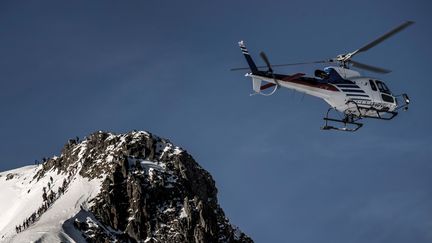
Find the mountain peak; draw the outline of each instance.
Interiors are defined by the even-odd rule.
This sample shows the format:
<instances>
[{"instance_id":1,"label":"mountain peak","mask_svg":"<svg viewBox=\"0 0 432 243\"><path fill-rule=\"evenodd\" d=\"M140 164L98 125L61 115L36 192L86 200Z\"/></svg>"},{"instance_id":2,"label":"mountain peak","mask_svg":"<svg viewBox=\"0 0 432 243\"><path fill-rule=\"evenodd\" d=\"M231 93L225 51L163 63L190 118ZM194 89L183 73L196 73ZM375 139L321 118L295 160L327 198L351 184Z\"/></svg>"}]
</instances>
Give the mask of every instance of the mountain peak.
<instances>
[{"instance_id":1,"label":"mountain peak","mask_svg":"<svg viewBox=\"0 0 432 243\"><path fill-rule=\"evenodd\" d=\"M123 134L115 134L101 131L91 134L82 140L72 138L63 148L60 156L47 159L43 164L16 171L18 175L7 180L6 175L12 172L0 173L0 192L10 190L11 183L22 183L23 187L14 193L22 193L27 190L29 199L39 196L38 200L32 200L41 205L32 205L26 213L19 213L16 219L10 216L4 220L0 212L0 235L12 241L18 241L28 236L32 230L42 230L38 225L42 222L50 222L46 215L49 214L62 224L42 236L34 234L32 239L37 240L53 237L61 240L65 238L71 241L104 242L104 241L133 242L253 242L250 238L231 225L218 204L215 183L210 174L199 165L188 152L176 146L168 140L143 131L135 131ZM24 225L21 229L15 227Z\"/></svg>"}]
</instances>

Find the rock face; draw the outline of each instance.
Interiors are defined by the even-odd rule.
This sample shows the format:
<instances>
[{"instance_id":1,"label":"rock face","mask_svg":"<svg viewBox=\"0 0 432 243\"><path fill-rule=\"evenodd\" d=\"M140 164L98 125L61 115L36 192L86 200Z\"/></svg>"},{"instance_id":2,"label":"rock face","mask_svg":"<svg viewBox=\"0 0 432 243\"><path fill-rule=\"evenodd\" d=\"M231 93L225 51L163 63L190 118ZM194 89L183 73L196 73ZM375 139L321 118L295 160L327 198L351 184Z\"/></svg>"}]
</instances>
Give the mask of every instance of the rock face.
<instances>
[{"instance_id":1,"label":"rock face","mask_svg":"<svg viewBox=\"0 0 432 243\"><path fill-rule=\"evenodd\" d=\"M36 174L35 179L42 178L46 172L54 169L61 173L79 173L82 177L90 179L98 178L102 180L101 192L91 202L89 208L83 209L92 214L92 217L74 217L73 225L82 232L85 239L89 242L205 242L252 242L252 240L237 228L231 225L218 204L215 183L210 174L206 171L185 151L166 140L145 132L134 132L118 135L102 132L96 132L82 141L72 140L65 146L60 157L47 160L40 171Z\"/></svg>"}]
</instances>

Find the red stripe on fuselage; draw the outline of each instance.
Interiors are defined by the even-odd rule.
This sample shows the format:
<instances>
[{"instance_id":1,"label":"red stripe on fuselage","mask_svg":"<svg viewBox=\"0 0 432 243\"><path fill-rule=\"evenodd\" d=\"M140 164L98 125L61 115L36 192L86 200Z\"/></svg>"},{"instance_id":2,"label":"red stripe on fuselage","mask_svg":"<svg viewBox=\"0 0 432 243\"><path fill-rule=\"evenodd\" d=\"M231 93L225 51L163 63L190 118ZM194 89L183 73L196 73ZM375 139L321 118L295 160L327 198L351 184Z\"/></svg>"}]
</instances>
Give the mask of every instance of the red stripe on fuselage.
<instances>
[{"instance_id":1,"label":"red stripe on fuselage","mask_svg":"<svg viewBox=\"0 0 432 243\"><path fill-rule=\"evenodd\" d=\"M315 81L302 79L301 76L304 76L304 74L295 74L297 75L289 76L285 77L281 79L281 81L286 82L288 82L303 85L316 88L339 92L339 90L337 88L330 84L322 83Z\"/></svg>"}]
</instances>

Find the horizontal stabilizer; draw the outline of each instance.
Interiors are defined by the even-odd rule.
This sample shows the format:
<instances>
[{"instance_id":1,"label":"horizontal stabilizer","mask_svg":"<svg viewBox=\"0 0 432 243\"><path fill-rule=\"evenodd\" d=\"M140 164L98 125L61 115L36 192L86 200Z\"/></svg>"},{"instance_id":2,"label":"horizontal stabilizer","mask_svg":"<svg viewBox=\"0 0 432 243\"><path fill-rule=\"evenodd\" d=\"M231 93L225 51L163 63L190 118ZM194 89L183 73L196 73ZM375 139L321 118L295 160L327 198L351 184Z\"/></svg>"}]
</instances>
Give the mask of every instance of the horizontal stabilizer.
<instances>
[{"instance_id":1,"label":"horizontal stabilizer","mask_svg":"<svg viewBox=\"0 0 432 243\"><path fill-rule=\"evenodd\" d=\"M261 84L262 80L261 79L253 78L252 81L253 86L253 90L257 93L259 93L261 90Z\"/></svg>"}]
</instances>

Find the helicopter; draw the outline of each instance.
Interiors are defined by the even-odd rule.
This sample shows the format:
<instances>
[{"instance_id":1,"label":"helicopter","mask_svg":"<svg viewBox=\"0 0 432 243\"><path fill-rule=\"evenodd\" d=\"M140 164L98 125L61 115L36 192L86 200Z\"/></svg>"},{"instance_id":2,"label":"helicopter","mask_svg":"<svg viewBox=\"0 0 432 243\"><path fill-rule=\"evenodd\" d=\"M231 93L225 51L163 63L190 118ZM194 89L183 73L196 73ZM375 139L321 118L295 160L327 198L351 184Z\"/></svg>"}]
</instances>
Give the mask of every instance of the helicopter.
<instances>
[{"instance_id":1,"label":"helicopter","mask_svg":"<svg viewBox=\"0 0 432 243\"><path fill-rule=\"evenodd\" d=\"M399 110L407 110L410 100L406 93L396 95L392 93L384 81L373 77L363 76L357 71L350 69L352 67L369 71L376 73L385 74L392 71L386 69L362 63L352 60L355 55L367 51L392 36L406 28L414 23L413 21L406 21L373 41L354 51L345 54L341 54L329 59L309 62L293 63L272 65L264 52L260 52L260 56L266 65L264 66L257 66L253 60L243 41L238 42L240 48L248 64L249 68L234 68L230 71L245 70L250 70L244 76L252 78L252 88L254 92L252 95L258 94L266 96L272 95L281 87L295 90L322 99L330 105L324 118L325 125L320 128L323 130L333 130L353 132L358 130L364 125L358 121L365 118L371 118L383 120L391 120L397 115ZM325 67L323 70L317 69L314 73L314 77L309 77L302 73L297 73L290 75L274 73L273 68L277 67L311 64L329 64L334 63L338 65ZM271 92L266 93L262 91L272 88ZM262 68L267 68L267 70L262 70Z\"/></svg>"}]
</instances>

